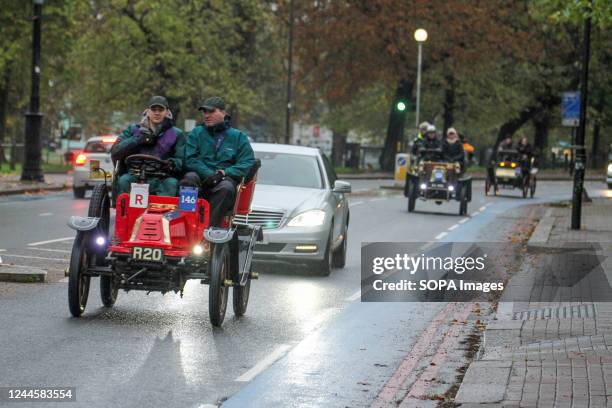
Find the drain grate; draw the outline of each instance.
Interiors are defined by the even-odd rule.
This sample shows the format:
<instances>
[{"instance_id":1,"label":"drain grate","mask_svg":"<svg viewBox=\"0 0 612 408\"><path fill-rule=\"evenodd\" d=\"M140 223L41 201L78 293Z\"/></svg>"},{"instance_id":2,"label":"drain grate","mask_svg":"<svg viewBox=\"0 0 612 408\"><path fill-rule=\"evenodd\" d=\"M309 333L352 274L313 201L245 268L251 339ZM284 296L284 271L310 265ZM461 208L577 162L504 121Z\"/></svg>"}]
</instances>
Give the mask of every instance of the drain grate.
<instances>
[{"instance_id":1,"label":"drain grate","mask_svg":"<svg viewBox=\"0 0 612 408\"><path fill-rule=\"evenodd\" d=\"M596 309L594 304L584 304L580 305L576 305L559 307L553 307L529 310L513 313L513 320L530 320L553 319L584 318L594 318L596 315Z\"/></svg>"}]
</instances>

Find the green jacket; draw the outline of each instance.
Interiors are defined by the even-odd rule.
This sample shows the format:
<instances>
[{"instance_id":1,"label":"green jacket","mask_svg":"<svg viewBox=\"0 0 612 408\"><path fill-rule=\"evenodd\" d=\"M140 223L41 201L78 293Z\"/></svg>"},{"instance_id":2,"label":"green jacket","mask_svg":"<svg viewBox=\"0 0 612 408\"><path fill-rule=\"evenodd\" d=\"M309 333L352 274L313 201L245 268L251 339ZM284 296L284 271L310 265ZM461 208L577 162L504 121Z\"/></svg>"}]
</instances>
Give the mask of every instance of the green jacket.
<instances>
[{"instance_id":1,"label":"green jacket","mask_svg":"<svg viewBox=\"0 0 612 408\"><path fill-rule=\"evenodd\" d=\"M208 128L201 124L194 128L187 136L185 170L196 172L202 180L213 174L218 170L224 170L226 175L238 180L246 176L250 168L254 166L255 160L253 151L246 134L237 129L230 127L228 120L223 123L212 128ZM219 136L223 139L216 149L216 140Z\"/></svg>"}]
</instances>

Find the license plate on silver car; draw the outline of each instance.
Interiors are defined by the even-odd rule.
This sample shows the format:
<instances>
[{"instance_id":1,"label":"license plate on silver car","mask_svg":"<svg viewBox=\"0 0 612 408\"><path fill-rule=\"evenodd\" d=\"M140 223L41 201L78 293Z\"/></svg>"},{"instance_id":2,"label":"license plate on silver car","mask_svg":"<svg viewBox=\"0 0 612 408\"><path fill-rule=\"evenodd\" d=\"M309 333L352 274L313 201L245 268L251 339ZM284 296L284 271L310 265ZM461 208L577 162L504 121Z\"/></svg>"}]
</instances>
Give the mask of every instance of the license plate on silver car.
<instances>
[{"instance_id":1,"label":"license plate on silver car","mask_svg":"<svg viewBox=\"0 0 612 408\"><path fill-rule=\"evenodd\" d=\"M163 250L159 248L139 247L134 247L132 251L132 259L137 260L151 262L163 262Z\"/></svg>"}]
</instances>

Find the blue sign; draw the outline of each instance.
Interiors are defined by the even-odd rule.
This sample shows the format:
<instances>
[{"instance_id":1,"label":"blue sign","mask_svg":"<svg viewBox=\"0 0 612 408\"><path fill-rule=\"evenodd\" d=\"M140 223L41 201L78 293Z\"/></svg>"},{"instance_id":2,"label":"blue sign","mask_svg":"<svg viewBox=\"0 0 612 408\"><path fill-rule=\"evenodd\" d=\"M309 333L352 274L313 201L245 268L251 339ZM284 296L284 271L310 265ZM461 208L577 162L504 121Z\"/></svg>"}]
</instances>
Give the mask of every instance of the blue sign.
<instances>
[{"instance_id":1,"label":"blue sign","mask_svg":"<svg viewBox=\"0 0 612 408\"><path fill-rule=\"evenodd\" d=\"M179 210L187 212L195 212L197 204L198 192L197 188L191 187L181 186L179 193Z\"/></svg>"},{"instance_id":2,"label":"blue sign","mask_svg":"<svg viewBox=\"0 0 612 408\"><path fill-rule=\"evenodd\" d=\"M579 125L580 113L580 92L564 92L562 96L562 126L569 126L576 127Z\"/></svg>"},{"instance_id":3,"label":"blue sign","mask_svg":"<svg viewBox=\"0 0 612 408\"><path fill-rule=\"evenodd\" d=\"M406 158L404 157L399 157L398 160L398 164L399 166L403 166L406 165Z\"/></svg>"}]
</instances>

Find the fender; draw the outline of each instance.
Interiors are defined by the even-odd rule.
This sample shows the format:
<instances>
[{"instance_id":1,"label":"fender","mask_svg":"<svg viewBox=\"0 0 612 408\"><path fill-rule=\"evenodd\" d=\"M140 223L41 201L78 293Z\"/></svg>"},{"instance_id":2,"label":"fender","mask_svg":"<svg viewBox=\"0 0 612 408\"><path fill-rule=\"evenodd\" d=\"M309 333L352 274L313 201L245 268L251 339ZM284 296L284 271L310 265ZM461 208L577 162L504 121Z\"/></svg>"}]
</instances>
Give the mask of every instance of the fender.
<instances>
[{"instance_id":1,"label":"fender","mask_svg":"<svg viewBox=\"0 0 612 408\"><path fill-rule=\"evenodd\" d=\"M213 228L208 228L204 230L204 237L208 242L215 243L225 243L230 241L234 235L235 229L229 229L217 228L211 227Z\"/></svg>"},{"instance_id":2,"label":"fender","mask_svg":"<svg viewBox=\"0 0 612 408\"><path fill-rule=\"evenodd\" d=\"M98 223L99 223L100 219L99 217L91 217L71 216L68 221L67 224L69 227L77 231L89 231L97 227Z\"/></svg>"}]
</instances>

